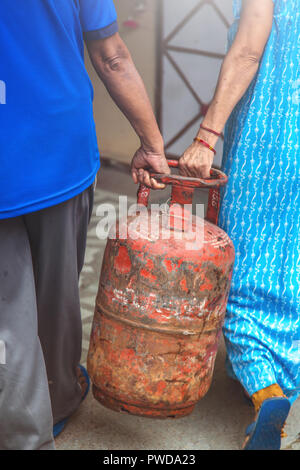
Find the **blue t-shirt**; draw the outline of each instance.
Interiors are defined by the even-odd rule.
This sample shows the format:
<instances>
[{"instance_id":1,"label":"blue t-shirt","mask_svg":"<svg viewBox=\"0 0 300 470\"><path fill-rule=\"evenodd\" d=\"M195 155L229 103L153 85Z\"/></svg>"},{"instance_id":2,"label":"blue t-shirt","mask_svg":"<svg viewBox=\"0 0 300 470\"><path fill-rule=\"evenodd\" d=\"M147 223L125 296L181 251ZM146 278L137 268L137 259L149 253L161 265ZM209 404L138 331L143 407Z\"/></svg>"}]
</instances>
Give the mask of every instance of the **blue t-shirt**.
<instances>
[{"instance_id":1,"label":"blue t-shirt","mask_svg":"<svg viewBox=\"0 0 300 470\"><path fill-rule=\"evenodd\" d=\"M57 204L73 197L91 185L100 166L100 162L92 108L93 92L90 80L84 65L84 39L98 39L111 36L118 31L116 11L112 0L0 0L0 219L8 218L35 211Z\"/></svg>"}]
</instances>

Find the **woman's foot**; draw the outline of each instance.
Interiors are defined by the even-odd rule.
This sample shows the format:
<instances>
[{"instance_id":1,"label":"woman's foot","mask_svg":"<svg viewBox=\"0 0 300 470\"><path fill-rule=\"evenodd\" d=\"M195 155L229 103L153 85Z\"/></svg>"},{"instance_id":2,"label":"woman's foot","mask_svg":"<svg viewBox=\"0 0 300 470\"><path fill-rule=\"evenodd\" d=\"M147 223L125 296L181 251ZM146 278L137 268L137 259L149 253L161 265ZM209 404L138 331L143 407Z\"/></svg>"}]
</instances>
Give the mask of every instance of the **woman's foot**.
<instances>
[{"instance_id":1,"label":"woman's foot","mask_svg":"<svg viewBox=\"0 0 300 470\"><path fill-rule=\"evenodd\" d=\"M254 405L256 413L255 420L247 429L246 432L247 436L244 442L243 447L244 450L279 450L281 446L281 438L286 436L283 429L290 409L290 402L285 396L281 388L276 384L261 390L254 394L251 398Z\"/></svg>"}]
</instances>

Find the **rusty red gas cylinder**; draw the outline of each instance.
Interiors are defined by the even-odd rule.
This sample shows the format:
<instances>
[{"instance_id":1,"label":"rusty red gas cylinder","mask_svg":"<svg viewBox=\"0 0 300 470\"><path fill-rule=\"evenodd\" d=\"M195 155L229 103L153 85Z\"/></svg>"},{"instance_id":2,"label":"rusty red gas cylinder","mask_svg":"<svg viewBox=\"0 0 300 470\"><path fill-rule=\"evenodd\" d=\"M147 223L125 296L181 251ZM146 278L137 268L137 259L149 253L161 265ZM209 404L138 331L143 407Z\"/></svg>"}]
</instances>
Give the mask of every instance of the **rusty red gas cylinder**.
<instances>
[{"instance_id":1,"label":"rusty red gas cylinder","mask_svg":"<svg viewBox=\"0 0 300 470\"><path fill-rule=\"evenodd\" d=\"M148 204L149 190L144 187L139 188L138 200L142 212L129 217L126 222L119 222L116 239L108 239L104 257L91 336L88 358L88 371L92 381L94 397L102 404L114 410L155 418L181 417L191 413L195 405L207 392L210 387L218 345L224 320L234 261L234 247L228 236L216 225L219 206L219 187L227 183L226 175L213 169L211 179L203 180L172 175L154 175L158 180L166 184L172 184L172 199L167 219L158 211L151 211L152 220L157 222L159 229L159 238L154 237L150 221L150 211L145 208ZM183 230L186 214L179 211L183 205L192 203L194 189L198 187L210 188L210 194L207 221L192 215L188 230ZM119 237L130 225L131 229L127 239ZM195 230L202 231L203 236L199 238ZM176 166L176 162L170 162L170 166Z\"/></svg>"}]
</instances>

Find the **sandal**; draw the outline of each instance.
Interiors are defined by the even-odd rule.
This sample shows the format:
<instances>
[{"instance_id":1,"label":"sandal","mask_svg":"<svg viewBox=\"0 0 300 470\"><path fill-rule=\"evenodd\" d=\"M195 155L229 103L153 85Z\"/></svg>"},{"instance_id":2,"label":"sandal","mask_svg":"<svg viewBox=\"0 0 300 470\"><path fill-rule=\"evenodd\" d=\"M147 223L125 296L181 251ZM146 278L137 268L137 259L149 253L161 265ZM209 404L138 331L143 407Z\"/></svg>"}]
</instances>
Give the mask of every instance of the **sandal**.
<instances>
[{"instance_id":1,"label":"sandal","mask_svg":"<svg viewBox=\"0 0 300 470\"><path fill-rule=\"evenodd\" d=\"M290 403L288 399L284 397L274 397L265 400L262 405L258 413L256 421L251 424L246 430L246 436L249 437L243 448L245 450L280 450L282 431L288 416L290 409Z\"/></svg>"}]
</instances>

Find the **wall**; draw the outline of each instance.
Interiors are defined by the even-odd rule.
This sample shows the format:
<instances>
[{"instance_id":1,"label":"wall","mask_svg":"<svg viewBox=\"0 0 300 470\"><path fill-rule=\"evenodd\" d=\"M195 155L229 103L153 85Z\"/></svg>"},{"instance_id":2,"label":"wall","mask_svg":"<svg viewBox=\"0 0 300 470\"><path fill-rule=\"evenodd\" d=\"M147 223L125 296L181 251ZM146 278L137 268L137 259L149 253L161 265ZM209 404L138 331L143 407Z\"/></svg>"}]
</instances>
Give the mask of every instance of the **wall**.
<instances>
[{"instance_id":1,"label":"wall","mask_svg":"<svg viewBox=\"0 0 300 470\"><path fill-rule=\"evenodd\" d=\"M88 56L85 62L94 86L95 93L94 108L94 112L97 130L98 140L101 155L111 158L124 163L130 163L132 157L139 145L139 141L127 120L118 109L111 99L103 85L98 78L91 65ZM155 99L156 63L156 12L157 0L146 0L140 2L146 5L145 11L138 14L135 18L140 24L139 28L135 30L130 30L123 26L123 21L127 20L132 11L132 7L137 4L136 0L115 0L115 4L118 12L118 20L120 28L120 33L131 53L138 69L144 81L154 107Z\"/></svg>"},{"instance_id":2,"label":"wall","mask_svg":"<svg viewBox=\"0 0 300 470\"><path fill-rule=\"evenodd\" d=\"M137 67L144 81L154 108L157 84L156 66L159 60L157 56L158 10L159 5L162 12L163 36L165 40L165 50L168 54L163 56L162 65L161 124L166 145L190 122L194 122L167 149L168 153L179 157L192 140L197 131L206 106L212 97L227 42L227 29L232 20L232 0L115 0L119 21L120 33L130 50ZM93 70L87 57L87 67L93 82L95 91L94 111L100 151L103 156L128 164L139 144L138 139L127 120L117 108ZM143 3L147 9L134 18L141 24L137 30L130 30L122 24L130 15L134 6ZM222 145L221 139L217 145L218 154L214 164L221 165ZM189 83L190 89L184 83L176 67L182 72ZM184 23L174 35L171 34L182 21ZM188 22L183 21L189 16ZM200 55L194 51L201 51Z\"/></svg>"}]
</instances>

